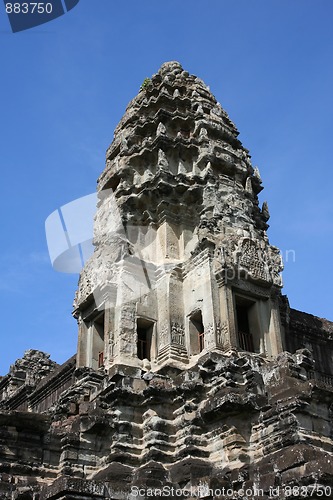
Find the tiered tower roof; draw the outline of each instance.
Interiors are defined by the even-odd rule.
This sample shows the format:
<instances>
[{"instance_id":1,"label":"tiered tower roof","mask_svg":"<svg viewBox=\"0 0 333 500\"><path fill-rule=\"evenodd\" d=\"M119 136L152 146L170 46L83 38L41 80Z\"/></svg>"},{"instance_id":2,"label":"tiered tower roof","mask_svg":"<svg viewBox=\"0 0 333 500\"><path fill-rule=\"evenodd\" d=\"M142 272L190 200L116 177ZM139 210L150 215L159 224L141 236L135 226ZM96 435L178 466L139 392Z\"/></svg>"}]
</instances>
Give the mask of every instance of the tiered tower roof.
<instances>
[{"instance_id":1,"label":"tiered tower roof","mask_svg":"<svg viewBox=\"0 0 333 500\"><path fill-rule=\"evenodd\" d=\"M173 260L185 262L202 248L202 242L211 242L216 248L216 255L222 268L243 268L254 279L281 286L280 272L282 267L278 249L269 245L266 232L269 215L266 201L260 209L258 195L263 188L258 168L253 168L248 151L238 139L238 130L225 111L202 80L184 70L178 62L166 62L151 79L145 79L138 94L129 104L124 115L115 130L114 138L106 154L106 167L97 182L101 200L106 189L113 189L113 209L110 203L100 203L95 222L95 254L82 273L79 287L78 302L85 300L105 278L105 260L113 261L117 252L115 248L121 246L120 240L110 240L110 228L136 226L157 229L165 221L186 227L187 240L180 251L166 251L165 258L172 256ZM116 211L118 215L110 217L110 213ZM124 245L122 255L128 251Z\"/></svg>"},{"instance_id":2,"label":"tiered tower roof","mask_svg":"<svg viewBox=\"0 0 333 500\"><path fill-rule=\"evenodd\" d=\"M127 209L127 220L155 222L165 209L173 210L172 205L177 205L177 212L185 205L187 214L203 224L212 218L211 224L221 226L224 219L229 224L247 224L260 231L267 228L268 213L266 205L260 210L257 195L262 189L259 171L252 167L248 151L239 141L237 128L202 80L184 70L177 61L164 63L158 72L149 79L145 80L138 95L129 104L125 114L116 128L113 142L106 152L106 167L99 179L99 190L112 187L120 205L129 204L131 214ZM231 209L229 186L233 186L233 197L241 198L244 203L242 207ZM224 183L225 188L216 193Z\"/></svg>"}]
</instances>

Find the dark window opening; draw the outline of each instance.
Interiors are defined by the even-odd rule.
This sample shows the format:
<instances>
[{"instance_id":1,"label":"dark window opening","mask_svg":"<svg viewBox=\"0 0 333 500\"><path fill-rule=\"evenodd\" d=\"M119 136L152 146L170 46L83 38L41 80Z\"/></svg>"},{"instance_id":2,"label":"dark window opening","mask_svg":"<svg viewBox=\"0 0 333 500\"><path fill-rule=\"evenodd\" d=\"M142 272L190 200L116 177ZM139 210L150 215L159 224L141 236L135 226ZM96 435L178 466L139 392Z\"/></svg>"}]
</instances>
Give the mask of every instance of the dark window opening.
<instances>
[{"instance_id":1,"label":"dark window opening","mask_svg":"<svg viewBox=\"0 0 333 500\"><path fill-rule=\"evenodd\" d=\"M241 298L236 298L236 314L237 324L238 342L240 349L251 352L255 352L254 351L253 337L250 329L249 312L251 307L253 307L254 303L246 301Z\"/></svg>"},{"instance_id":2,"label":"dark window opening","mask_svg":"<svg viewBox=\"0 0 333 500\"><path fill-rule=\"evenodd\" d=\"M201 311L198 311L190 317L190 329L191 341L193 352L193 354L197 354L203 351L204 347L204 328Z\"/></svg>"},{"instance_id":3,"label":"dark window opening","mask_svg":"<svg viewBox=\"0 0 333 500\"><path fill-rule=\"evenodd\" d=\"M102 352L99 352L98 359L98 366L99 368L103 366L104 366L104 351L100 351Z\"/></svg>"},{"instance_id":4,"label":"dark window opening","mask_svg":"<svg viewBox=\"0 0 333 500\"><path fill-rule=\"evenodd\" d=\"M103 313L97 317L93 320L93 351L92 355L94 368L99 368L104 366L104 342L105 336L104 317L104 313Z\"/></svg>"},{"instance_id":5,"label":"dark window opening","mask_svg":"<svg viewBox=\"0 0 333 500\"><path fill-rule=\"evenodd\" d=\"M151 360L151 350L152 338L154 323L150 321L143 318L137 318L137 355L140 360L146 359Z\"/></svg>"},{"instance_id":6,"label":"dark window opening","mask_svg":"<svg viewBox=\"0 0 333 500\"><path fill-rule=\"evenodd\" d=\"M201 352L204 348L204 332L200 333L199 334L199 352Z\"/></svg>"},{"instance_id":7,"label":"dark window opening","mask_svg":"<svg viewBox=\"0 0 333 500\"><path fill-rule=\"evenodd\" d=\"M146 358L146 359L150 360L150 353L148 347L147 331L146 330L142 328L138 328L137 330L138 338L138 358L142 360Z\"/></svg>"}]
</instances>

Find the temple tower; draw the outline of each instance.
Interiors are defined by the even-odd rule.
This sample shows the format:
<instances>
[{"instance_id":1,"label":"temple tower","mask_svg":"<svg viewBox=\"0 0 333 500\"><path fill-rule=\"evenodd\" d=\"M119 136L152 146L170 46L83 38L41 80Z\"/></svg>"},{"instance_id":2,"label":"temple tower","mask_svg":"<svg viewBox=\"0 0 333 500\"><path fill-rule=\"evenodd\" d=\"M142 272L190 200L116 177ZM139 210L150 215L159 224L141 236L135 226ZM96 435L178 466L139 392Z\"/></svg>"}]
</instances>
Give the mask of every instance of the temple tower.
<instances>
[{"instance_id":1,"label":"temple tower","mask_svg":"<svg viewBox=\"0 0 333 500\"><path fill-rule=\"evenodd\" d=\"M169 62L162 65L158 73L145 80L138 95L129 104L125 114L116 128L113 141L106 154L106 166L98 181L98 205L95 220L94 239L95 251L81 273L74 312L79 324L77 365L108 369L119 364L135 366L154 371L167 364L181 367L193 365L200 356L212 350L228 351L235 349L258 353L270 357L282 351L283 338L279 314L278 300L282 284L280 274L282 268L279 250L269 244L266 232L269 216L267 204L259 206L258 195L263 188L258 169L252 167L249 154L239 141L236 127L203 82L183 69L178 62Z\"/></svg>"}]
</instances>

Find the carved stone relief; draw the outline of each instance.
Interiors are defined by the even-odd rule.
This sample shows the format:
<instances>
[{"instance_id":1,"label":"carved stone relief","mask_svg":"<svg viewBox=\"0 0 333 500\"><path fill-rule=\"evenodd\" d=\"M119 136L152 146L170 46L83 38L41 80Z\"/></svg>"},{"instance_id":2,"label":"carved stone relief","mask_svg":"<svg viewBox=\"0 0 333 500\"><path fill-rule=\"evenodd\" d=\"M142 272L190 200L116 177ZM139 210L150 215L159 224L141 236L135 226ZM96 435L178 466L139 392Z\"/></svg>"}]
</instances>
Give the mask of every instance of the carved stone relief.
<instances>
[{"instance_id":1,"label":"carved stone relief","mask_svg":"<svg viewBox=\"0 0 333 500\"><path fill-rule=\"evenodd\" d=\"M216 327L216 337L217 343L220 347L224 347L228 342L229 329L227 321L218 321Z\"/></svg>"},{"instance_id":2,"label":"carved stone relief","mask_svg":"<svg viewBox=\"0 0 333 500\"><path fill-rule=\"evenodd\" d=\"M162 327L158 337L160 346L163 346L168 344L169 340L169 330L168 325L164 324Z\"/></svg>"},{"instance_id":3,"label":"carved stone relief","mask_svg":"<svg viewBox=\"0 0 333 500\"><path fill-rule=\"evenodd\" d=\"M263 262L262 255L257 245L252 241L247 239L242 242L241 248L240 265L245 268L253 279L259 280L268 281L268 277L267 273L265 269L265 263Z\"/></svg>"},{"instance_id":4,"label":"carved stone relief","mask_svg":"<svg viewBox=\"0 0 333 500\"><path fill-rule=\"evenodd\" d=\"M185 346L185 334L184 327L178 323L172 323L171 326L171 343L180 345Z\"/></svg>"}]
</instances>

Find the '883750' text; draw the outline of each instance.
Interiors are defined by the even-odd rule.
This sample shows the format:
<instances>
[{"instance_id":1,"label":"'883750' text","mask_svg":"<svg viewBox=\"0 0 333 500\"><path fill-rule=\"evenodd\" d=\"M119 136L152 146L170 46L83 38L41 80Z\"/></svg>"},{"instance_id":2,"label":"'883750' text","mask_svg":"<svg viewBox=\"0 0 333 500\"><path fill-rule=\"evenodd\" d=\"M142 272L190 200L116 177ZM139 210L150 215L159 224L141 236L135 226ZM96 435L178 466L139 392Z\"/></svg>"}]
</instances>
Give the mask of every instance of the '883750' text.
<instances>
[{"instance_id":1,"label":"'883750' text","mask_svg":"<svg viewBox=\"0 0 333 500\"><path fill-rule=\"evenodd\" d=\"M52 3L48 3L40 2L37 3L33 2L28 2L20 3L16 2L14 3L6 3L5 6L7 14L51 14L53 8Z\"/></svg>"}]
</instances>

